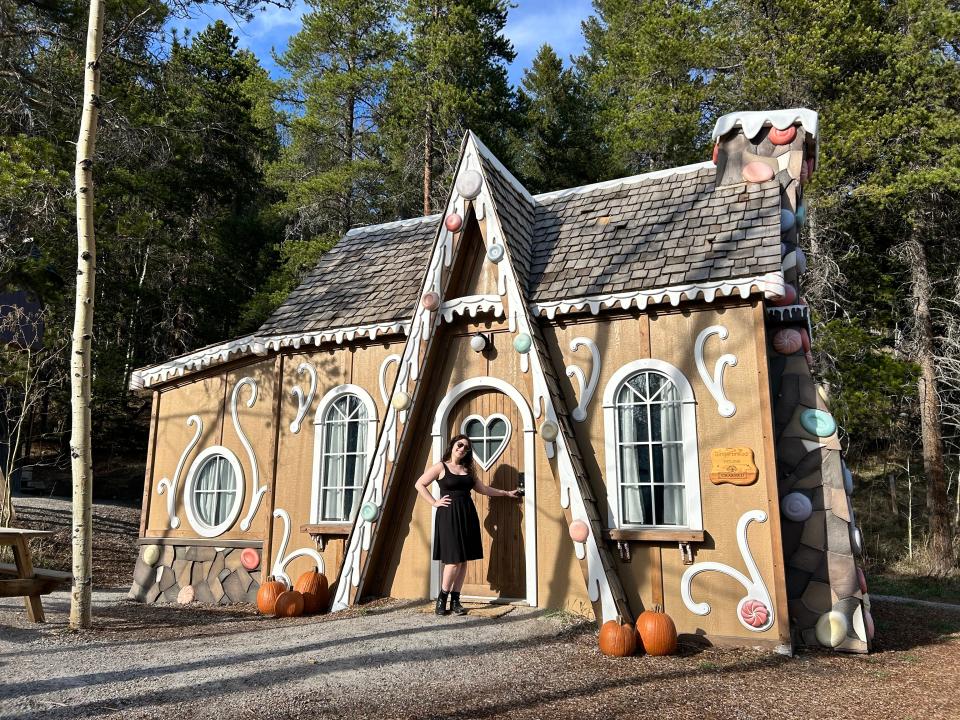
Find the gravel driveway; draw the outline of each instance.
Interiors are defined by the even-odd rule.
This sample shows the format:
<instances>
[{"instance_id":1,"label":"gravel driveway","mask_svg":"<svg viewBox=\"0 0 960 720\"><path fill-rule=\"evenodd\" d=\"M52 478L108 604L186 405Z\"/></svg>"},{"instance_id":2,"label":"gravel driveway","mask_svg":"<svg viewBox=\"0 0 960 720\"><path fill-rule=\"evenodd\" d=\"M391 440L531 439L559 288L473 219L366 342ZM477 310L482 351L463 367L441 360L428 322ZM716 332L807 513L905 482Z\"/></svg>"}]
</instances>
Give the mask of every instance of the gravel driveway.
<instances>
[{"instance_id":1,"label":"gravel driveway","mask_svg":"<svg viewBox=\"0 0 960 720\"><path fill-rule=\"evenodd\" d=\"M585 719L614 717L698 720L793 720L797 718L921 720L957 720L960 694L960 608L874 597L873 612L878 630L876 649L869 657L808 650L792 659L749 648L723 649L681 644L679 657L606 658L597 651L595 626L567 615L517 609L502 617L435 617L409 602L382 600L332 615L283 619L263 618L250 606L145 606L125 600L136 553L137 508L100 502L94 506L94 574L96 586L122 586L94 592L94 629L74 634L67 629L69 596L63 592L44 597L47 624L28 624L20 599L0 599L0 718L43 719L100 717L184 720L283 719L436 718ZM16 498L20 525L56 531L37 548L47 567L69 568L69 501L53 498Z\"/></svg>"},{"instance_id":2,"label":"gravel driveway","mask_svg":"<svg viewBox=\"0 0 960 720\"><path fill-rule=\"evenodd\" d=\"M21 601L0 599L0 717L21 719L91 717L122 713L122 717L158 717L161 713L194 718L250 717L394 716L423 708L425 698L447 696L450 684L470 687L470 697L487 696L499 703L504 680L522 669L535 655L530 649L561 642L571 632L562 617L545 619L542 612L517 609L500 618L447 616L441 620L414 607L420 603L381 602L372 607L335 616L278 620L258 616L248 609L146 607L123 601L121 591L95 593L98 630L79 636L66 630L70 596L61 592L43 599L49 623L38 628L16 618L23 614ZM469 674L468 684L456 679Z\"/></svg>"}]
</instances>

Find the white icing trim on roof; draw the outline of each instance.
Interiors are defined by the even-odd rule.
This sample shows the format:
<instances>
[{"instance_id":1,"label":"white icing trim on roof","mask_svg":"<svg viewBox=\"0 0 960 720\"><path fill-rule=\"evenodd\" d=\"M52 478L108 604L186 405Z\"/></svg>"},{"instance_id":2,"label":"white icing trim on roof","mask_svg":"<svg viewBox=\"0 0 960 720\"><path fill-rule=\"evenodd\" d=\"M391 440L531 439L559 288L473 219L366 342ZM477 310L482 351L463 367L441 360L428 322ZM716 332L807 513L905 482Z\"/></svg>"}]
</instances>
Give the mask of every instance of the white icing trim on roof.
<instances>
[{"instance_id":1,"label":"white icing trim on roof","mask_svg":"<svg viewBox=\"0 0 960 720\"><path fill-rule=\"evenodd\" d=\"M431 215L405 219L378 224L362 226L352 228L345 233L344 237L348 237L366 233L371 231L413 226L432 221L439 221L442 214L433 214Z\"/></svg>"},{"instance_id":2,"label":"white icing trim on roof","mask_svg":"<svg viewBox=\"0 0 960 720\"><path fill-rule=\"evenodd\" d=\"M464 296L445 301L439 309L439 313L446 322L451 322L456 315L475 317L480 312L487 312L492 310L497 317L504 317L503 303L498 295L473 295L471 296Z\"/></svg>"},{"instance_id":3,"label":"white icing trim on roof","mask_svg":"<svg viewBox=\"0 0 960 720\"><path fill-rule=\"evenodd\" d=\"M551 320L558 314L563 315L588 309L590 313L596 315L600 310L618 306L625 310L635 305L641 311L651 304L661 304L668 302L675 307L683 300L695 300L700 298L709 303L720 297L728 297L738 293L745 300L755 289L768 298L782 297L784 290L783 272L776 271L760 276L674 286L649 290L635 291L588 296L531 304L531 312L536 316L544 314Z\"/></svg>"},{"instance_id":4,"label":"white icing trim on roof","mask_svg":"<svg viewBox=\"0 0 960 720\"><path fill-rule=\"evenodd\" d=\"M699 163L645 173L567 189L543 193L533 196L533 200L538 204L543 201L553 200L585 192L614 188L624 185L630 185L642 182L671 176L691 173L706 169L712 169L716 167L712 161Z\"/></svg>"},{"instance_id":5,"label":"white icing trim on roof","mask_svg":"<svg viewBox=\"0 0 960 720\"><path fill-rule=\"evenodd\" d=\"M365 335L373 341L378 335L405 334L409 332L409 320L337 328L317 332L269 337L250 335L198 350L162 363L135 370L131 375L129 386L131 390L143 389L162 382L248 355L266 355L268 350L278 350L289 347L297 349L305 345L318 345L329 342L340 344Z\"/></svg>"},{"instance_id":6,"label":"white icing trim on roof","mask_svg":"<svg viewBox=\"0 0 960 720\"><path fill-rule=\"evenodd\" d=\"M818 116L816 112L805 108L795 108L771 111L750 111L730 113L719 118L716 123L712 135L714 141L736 127L741 127L748 139L754 137L765 126L770 125L782 130L798 122L809 133L815 137L818 135Z\"/></svg>"},{"instance_id":7,"label":"white icing trim on roof","mask_svg":"<svg viewBox=\"0 0 960 720\"><path fill-rule=\"evenodd\" d=\"M522 184L481 141L473 131L468 130L468 134L473 141L479 154L483 155L508 182L515 189L525 198L534 205L536 200Z\"/></svg>"}]
</instances>

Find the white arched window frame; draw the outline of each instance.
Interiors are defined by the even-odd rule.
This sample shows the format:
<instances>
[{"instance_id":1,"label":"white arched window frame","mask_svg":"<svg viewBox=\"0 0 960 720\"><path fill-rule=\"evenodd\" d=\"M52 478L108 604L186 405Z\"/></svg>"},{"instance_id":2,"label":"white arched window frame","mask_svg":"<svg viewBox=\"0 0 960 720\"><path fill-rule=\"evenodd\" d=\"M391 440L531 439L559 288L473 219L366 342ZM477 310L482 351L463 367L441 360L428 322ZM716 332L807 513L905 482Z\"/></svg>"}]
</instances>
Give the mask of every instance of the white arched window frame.
<instances>
[{"instance_id":1,"label":"white arched window frame","mask_svg":"<svg viewBox=\"0 0 960 720\"><path fill-rule=\"evenodd\" d=\"M608 526L616 528L649 528L669 530L682 529L703 530L700 484L699 452L696 428L696 401L690 383L680 370L666 362L654 359L642 359L633 361L618 369L606 384L603 395L605 461L608 508ZM685 525L647 525L624 522L621 504L621 471L619 427L617 420L617 399L620 390L629 379L643 372L653 372L664 376L672 382L678 391L681 415L682 449Z\"/></svg>"},{"instance_id":2,"label":"white arched window frame","mask_svg":"<svg viewBox=\"0 0 960 720\"><path fill-rule=\"evenodd\" d=\"M377 407L371 395L361 387L353 384L345 384L333 388L321 398L314 419L314 455L313 460L311 506L310 517L312 523L327 522L353 523L353 511L346 517L335 520L322 520L322 492L325 486L324 467L324 457L329 451L325 446L328 415L336 402L349 396L357 397L364 409L365 415L364 421L365 425L365 462L361 474L356 495L359 500L376 444L377 414Z\"/></svg>"}]
</instances>

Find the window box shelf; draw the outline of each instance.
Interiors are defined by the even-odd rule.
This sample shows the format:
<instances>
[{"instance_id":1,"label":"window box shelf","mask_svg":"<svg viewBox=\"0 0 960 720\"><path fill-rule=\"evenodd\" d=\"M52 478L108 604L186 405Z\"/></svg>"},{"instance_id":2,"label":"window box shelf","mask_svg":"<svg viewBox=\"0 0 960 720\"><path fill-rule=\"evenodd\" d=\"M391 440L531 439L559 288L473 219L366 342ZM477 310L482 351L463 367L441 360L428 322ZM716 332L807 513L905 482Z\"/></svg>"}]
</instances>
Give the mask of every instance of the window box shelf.
<instances>
[{"instance_id":1,"label":"window box shelf","mask_svg":"<svg viewBox=\"0 0 960 720\"><path fill-rule=\"evenodd\" d=\"M681 529L674 530L668 529L638 529L612 528L604 530L603 534L606 539L619 542L655 542L700 543L704 541L704 531L700 531Z\"/></svg>"}]
</instances>

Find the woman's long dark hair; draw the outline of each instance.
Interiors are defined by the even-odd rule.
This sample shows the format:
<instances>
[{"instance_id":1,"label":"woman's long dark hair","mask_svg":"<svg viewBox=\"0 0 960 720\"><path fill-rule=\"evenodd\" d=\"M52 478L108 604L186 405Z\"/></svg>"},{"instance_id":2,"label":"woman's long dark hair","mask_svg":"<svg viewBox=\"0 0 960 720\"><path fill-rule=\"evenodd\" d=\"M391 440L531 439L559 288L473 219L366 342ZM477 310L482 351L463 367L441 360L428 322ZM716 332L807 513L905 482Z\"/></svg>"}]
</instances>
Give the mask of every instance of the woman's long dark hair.
<instances>
[{"instance_id":1,"label":"woman's long dark hair","mask_svg":"<svg viewBox=\"0 0 960 720\"><path fill-rule=\"evenodd\" d=\"M475 472L474 459L472 447L472 442L468 436L463 434L458 434L451 439L445 451L442 456L442 461L445 462L451 460L453 447L459 440L468 440L469 448L466 454L460 464L467 470L467 474L472 477L475 476Z\"/></svg>"}]
</instances>

